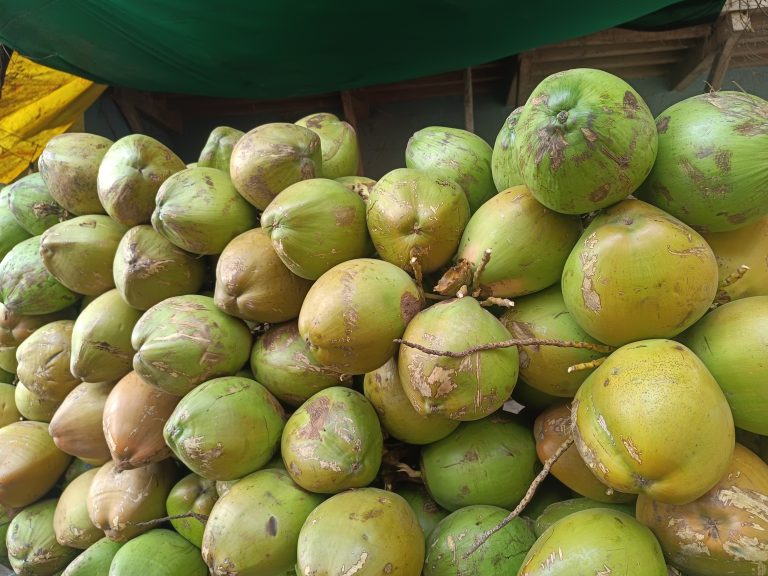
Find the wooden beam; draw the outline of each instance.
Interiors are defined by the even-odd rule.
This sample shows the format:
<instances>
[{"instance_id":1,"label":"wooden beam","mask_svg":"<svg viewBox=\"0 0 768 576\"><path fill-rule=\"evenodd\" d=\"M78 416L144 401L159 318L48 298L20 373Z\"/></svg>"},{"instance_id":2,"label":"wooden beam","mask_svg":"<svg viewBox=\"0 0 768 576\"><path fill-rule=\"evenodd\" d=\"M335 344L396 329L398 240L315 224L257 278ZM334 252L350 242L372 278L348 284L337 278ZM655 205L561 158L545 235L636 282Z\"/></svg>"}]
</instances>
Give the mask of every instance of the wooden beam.
<instances>
[{"instance_id":1,"label":"wooden beam","mask_svg":"<svg viewBox=\"0 0 768 576\"><path fill-rule=\"evenodd\" d=\"M529 51L520 55L518 63L517 84L517 93L516 100L513 107L516 107L524 105L537 83L532 81L531 76L532 65L534 58L533 51Z\"/></svg>"},{"instance_id":2,"label":"wooden beam","mask_svg":"<svg viewBox=\"0 0 768 576\"><path fill-rule=\"evenodd\" d=\"M148 92L144 92L128 89L121 88L115 90L116 101L122 101L124 106L128 109L133 109L142 113L153 120L158 124L169 130L178 134L183 133L183 122L181 114L178 110L170 108L165 97L160 94ZM132 116L135 112L129 112Z\"/></svg>"},{"instance_id":3,"label":"wooden beam","mask_svg":"<svg viewBox=\"0 0 768 576\"><path fill-rule=\"evenodd\" d=\"M731 18L726 14L722 14L713 25L709 35L701 42L689 50L672 74L673 91L681 91L686 89L694 80L711 67L716 57L722 50L730 36L734 33Z\"/></svg>"},{"instance_id":4,"label":"wooden beam","mask_svg":"<svg viewBox=\"0 0 768 576\"><path fill-rule=\"evenodd\" d=\"M361 176L364 175L364 168L363 159L360 142L361 136L359 125L356 99L351 91L346 90L340 93L342 104L343 112L345 119L353 128L357 136L358 154L358 168L357 175Z\"/></svg>"},{"instance_id":5,"label":"wooden beam","mask_svg":"<svg viewBox=\"0 0 768 576\"><path fill-rule=\"evenodd\" d=\"M710 29L709 23L681 28L662 31L640 31L618 28L612 28L589 35L547 46L573 46L596 45L611 45L624 43L641 42L645 43L666 42L676 40L683 40L700 39L706 37Z\"/></svg>"},{"instance_id":6,"label":"wooden beam","mask_svg":"<svg viewBox=\"0 0 768 576\"><path fill-rule=\"evenodd\" d=\"M713 90L720 90L722 86L722 82L729 66L734 50L742 33L740 32L734 32L727 40L715 58L708 76L708 87L706 91Z\"/></svg>"},{"instance_id":7,"label":"wooden beam","mask_svg":"<svg viewBox=\"0 0 768 576\"><path fill-rule=\"evenodd\" d=\"M136 108L129 100L125 98L121 90L115 88L112 94L113 99L126 121L126 122L133 133L138 134L145 134L146 131L140 116Z\"/></svg>"},{"instance_id":8,"label":"wooden beam","mask_svg":"<svg viewBox=\"0 0 768 576\"><path fill-rule=\"evenodd\" d=\"M475 129L474 116L473 82L472 79L472 68L470 67L464 70L464 108L465 130L474 133Z\"/></svg>"}]
</instances>

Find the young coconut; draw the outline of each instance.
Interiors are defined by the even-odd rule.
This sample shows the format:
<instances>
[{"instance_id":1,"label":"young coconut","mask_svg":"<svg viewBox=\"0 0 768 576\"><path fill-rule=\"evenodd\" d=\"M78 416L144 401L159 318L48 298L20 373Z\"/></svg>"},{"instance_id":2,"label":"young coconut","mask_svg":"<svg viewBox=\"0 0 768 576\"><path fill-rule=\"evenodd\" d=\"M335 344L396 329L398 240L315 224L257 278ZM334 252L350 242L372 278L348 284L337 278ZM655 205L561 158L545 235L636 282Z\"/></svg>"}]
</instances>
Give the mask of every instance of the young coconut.
<instances>
[{"instance_id":1,"label":"young coconut","mask_svg":"<svg viewBox=\"0 0 768 576\"><path fill-rule=\"evenodd\" d=\"M61 576L104 576L108 574L112 560L122 544L104 537L93 544L74 559L61 574Z\"/></svg>"},{"instance_id":2,"label":"young coconut","mask_svg":"<svg viewBox=\"0 0 768 576\"><path fill-rule=\"evenodd\" d=\"M93 524L100 529L113 541L125 542L151 529L149 522L165 517L165 503L169 493L176 481L176 467L169 459L162 462L151 463L138 469L119 471L110 461L99 469L93 479L87 498L88 513Z\"/></svg>"},{"instance_id":3,"label":"young coconut","mask_svg":"<svg viewBox=\"0 0 768 576\"><path fill-rule=\"evenodd\" d=\"M768 296L754 296L725 304L708 314L677 339L691 349L706 366L724 393L732 412L735 425L741 429L768 436L768 364L765 360L768 349Z\"/></svg>"},{"instance_id":4,"label":"young coconut","mask_svg":"<svg viewBox=\"0 0 768 576\"><path fill-rule=\"evenodd\" d=\"M98 383L83 382L73 389L59 406L50 421L48 431L57 447L64 452L97 466L107 462L111 456L102 427L103 413L107 399L113 387L112 382Z\"/></svg>"},{"instance_id":5,"label":"young coconut","mask_svg":"<svg viewBox=\"0 0 768 576\"><path fill-rule=\"evenodd\" d=\"M358 174L360 163L357 136L355 130L349 123L342 121L334 114L326 113L316 113L298 120L295 124L309 129L316 133L320 139L322 161L319 176L331 179Z\"/></svg>"},{"instance_id":6,"label":"young coconut","mask_svg":"<svg viewBox=\"0 0 768 576\"><path fill-rule=\"evenodd\" d=\"M449 515L449 512L440 507L429 494L423 485L413 484L404 484L396 487L395 492L406 500L416 515L418 521L424 535L425 539L429 539L431 534L440 521Z\"/></svg>"},{"instance_id":7,"label":"young coconut","mask_svg":"<svg viewBox=\"0 0 768 576\"><path fill-rule=\"evenodd\" d=\"M392 341L401 337L410 321L424 306L423 296L411 277L401 269L387 262L371 259L355 259L338 265L321 276L306 295L298 320L299 333L307 342L314 358L323 365L341 374L364 374L378 368L396 353L397 345Z\"/></svg>"},{"instance_id":8,"label":"young coconut","mask_svg":"<svg viewBox=\"0 0 768 576\"><path fill-rule=\"evenodd\" d=\"M86 502L89 490L98 469L94 468L85 472L73 480L63 491L56 504L53 519L53 528L56 539L61 545L82 550L86 549L99 540L104 537L104 533L93 525L89 516Z\"/></svg>"},{"instance_id":9,"label":"young coconut","mask_svg":"<svg viewBox=\"0 0 768 576\"><path fill-rule=\"evenodd\" d=\"M225 576L234 573L245 575L272 576L285 576L296 564L299 533L310 513L323 501L324 497L307 491L296 485L285 471L271 469L258 471L245 477L220 498L210 513L203 536L202 555L213 576Z\"/></svg>"},{"instance_id":10,"label":"young coconut","mask_svg":"<svg viewBox=\"0 0 768 576\"><path fill-rule=\"evenodd\" d=\"M216 482L205 479L195 474L189 474L183 478L171 489L166 502L166 509L170 517L193 514L193 517L175 518L170 521L175 530L182 536L198 548L202 547L203 536L206 522L200 520L208 517L219 498L216 488Z\"/></svg>"},{"instance_id":11,"label":"young coconut","mask_svg":"<svg viewBox=\"0 0 768 576\"><path fill-rule=\"evenodd\" d=\"M70 320L59 320L48 324L39 329L18 346L16 354L18 363L16 372L19 380L31 391L44 399L62 402L71 391L80 383L80 379L73 375L70 370L71 350L71 339L74 321Z\"/></svg>"},{"instance_id":12,"label":"young coconut","mask_svg":"<svg viewBox=\"0 0 768 576\"><path fill-rule=\"evenodd\" d=\"M321 140L317 134L307 128L287 123L270 123L255 128L244 135L237 143L232 152L229 171L235 188L247 201L260 210L264 210L275 197L290 185L302 180L319 177L322 163Z\"/></svg>"},{"instance_id":13,"label":"young coconut","mask_svg":"<svg viewBox=\"0 0 768 576\"><path fill-rule=\"evenodd\" d=\"M57 501L53 499L48 499L29 506L14 517L10 524L6 538L8 555L11 567L17 575L53 575L67 566L79 553L78 549L63 545L58 542L54 531L54 515Z\"/></svg>"},{"instance_id":14,"label":"young coconut","mask_svg":"<svg viewBox=\"0 0 768 576\"><path fill-rule=\"evenodd\" d=\"M271 459L278 447L285 422L285 413L278 401L259 383L250 379L233 376L212 379L195 388L182 399L164 426L163 433L166 443L177 457L193 472L209 480L231 480L240 478L261 468Z\"/></svg>"},{"instance_id":15,"label":"young coconut","mask_svg":"<svg viewBox=\"0 0 768 576\"><path fill-rule=\"evenodd\" d=\"M699 498L713 487L727 471L735 444L733 418L724 394L704 364L686 347L673 341L656 339L632 343L613 352L584 382L577 392L572 405L572 431L579 454L592 472L601 482L618 491L646 495L665 504L685 504Z\"/></svg>"},{"instance_id":16,"label":"young coconut","mask_svg":"<svg viewBox=\"0 0 768 576\"><path fill-rule=\"evenodd\" d=\"M15 515L17 515L20 510L0 506L0 564L7 566L9 565L6 542L7 532L11 521Z\"/></svg>"},{"instance_id":17,"label":"young coconut","mask_svg":"<svg viewBox=\"0 0 768 576\"><path fill-rule=\"evenodd\" d=\"M0 429L0 451L3 455L0 465L0 506L15 508L25 507L41 498L52 488L70 463L71 457L57 448L48 433L46 424L41 422L24 421L12 423Z\"/></svg>"},{"instance_id":18,"label":"young coconut","mask_svg":"<svg viewBox=\"0 0 768 576\"><path fill-rule=\"evenodd\" d=\"M380 468L383 452L383 438L376 412L368 400L360 393L344 387L331 387L317 393L304 403L288 420L282 435L280 451L287 470L294 482L303 488L318 493L333 494L352 488L365 487L374 480Z\"/></svg>"},{"instance_id":19,"label":"young coconut","mask_svg":"<svg viewBox=\"0 0 768 576\"><path fill-rule=\"evenodd\" d=\"M624 576L669 576L661 549L652 532L628 514L606 508L584 510L571 514L551 526L538 538L526 556L517 576L571 576L578 574L610 575L617 574Z\"/></svg>"},{"instance_id":20,"label":"young coconut","mask_svg":"<svg viewBox=\"0 0 768 576\"><path fill-rule=\"evenodd\" d=\"M261 224L271 241L276 253L285 265L296 275L314 281L334 266L346 261L367 256L371 253L371 243L366 222L366 207L362 199L340 183L325 178L313 178L291 185L269 204L262 215Z\"/></svg>"},{"instance_id":21,"label":"young coconut","mask_svg":"<svg viewBox=\"0 0 768 576\"><path fill-rule=\"evenodd\" d=\"M182 396L203 382L212 378L235 374L248 360L251 347L251 334L245 323L225 314L216 307L212 297L197 295L188 295L169 298L154 306L146 312L135 326L132 335L132 344L136 353L133 360L134 370L147 382L170 394Z\"/></svg>"},{"instance_id":22,"label":"young coconut","mask_svg":"<svg viewBox=\"0 0 768 576\"><path fill-rule=\"evenodd\" d=\"M213 129L208 138L201 152L196 166L215 168L229 174L231 156L235 145L245 133L237 129L225 126L220 126Z\"/></svg>"},{"instance_id":23,"label":"young coconut","mask_svg":"<svg viewBox=\"0 0 768 576\"><path fill-rule=\"evenodd\" d=\"M547 529L558 521L576 512L589 509L600 508L609 508L626 514L633 517L635 516L635 501L623 504L602 502L584 497L558 501L553 503L546 507L542 513L536 518L533 528L537 538L541 536Z\"/></svg>"},{"instance_id":24,"label":"young coconut","mask_svg":"<svg viewBox=\"0 0 768 576\"><path fill-rule=\"evenodd\" d=\"M2 260L13 247L25 240L29 239L31 236L17 221L10 209L8 202L10 185L0 189L0 260Z\"/></svg>"},{"instance_id":25,"label":"young coconut","mask_svg":"<svg viewBox=\"0 0 768 576\"><path fill-rule=\"evenodd\" d=\"M155 207L155 199L159 188L166 179L185 168L184 162L166 146L152 137L141 134L131 134L118 140L109 148L99 167L97 182L98 197L106 212L112 219L128 227L148 223Z\"/></svg>"},{"instance_id":26,"label":"young coconut","mask_svg":"<svg viewBox=\"0 0 768 576\"><path fill-rule=\"evenodd\" d=\"M370 193L370 192L375 185L377 181L370 178L362 176L343 176L345 177L336 178L335 180L359 195L367 205Z\"/></svg>"},{"instance_id":27,"label":"young coconut","mask_svg":"<svg viewBox=\"0 0 768 576\"><path fill-rule=\"evenodd\" d=\"M110 392L104 405L101 423L106 444L117 471L139 468L153 462L159 462L171 456L171 450L167 445L163 437L163 428L173 411L180 401L179 397L165 392L147 383L135 372L131 372L121 379Z\"/></svg>"},{"instance_id":28,"label":"young coconut","mask_svg":"<svg viewBox=\"0 0 768 576\"><path fill-rule=\"evenodd\" d=\"M422 415L436 414L456 420L478 420L500 409L514 389L518 374L518 352L516 347L475 352L460 358L433 355L403 344L399 349L398 365L399 376L404 390L414 408ZM404 341L448 352L462 352L474 346L508 340L512 337L503 324L473 298L466 297L439 302L419 313L408 325L403 335Z\"/></svg>"},{"instance_id":29,"label":"young coconut","mask_svg":"<svg viewBox=\"0 0 768 576\"><path fill-rule=\"evenodd\" d=\"M97 191L97 177L101 163L108 150L114 144L111 140L94 134L82 133L64 133L55 136L48 141L38 160L38 168L50 194L56 202L69 212L76 215L84 215L105 214L105 210L100 201Z\"/></svg>"},{"instance_id":30,"label":"young coconut","mask_svg":"<svg viewBox=\"0 0 768 576\"><path fill-rule=\"evenodd\" d=\"M511 509L521 501L539 469L534 439L529 428L501 412L474 422L466 422L445 438L421 448L420 468L425 485L436 502L449 511L454 511L469 505L492 505Z\"/></svg>"},{"instance_id":31,"label":"young coconut","mask_svg":"<svg viewBox=\"0 0 768 576\"><path fill-rule=\"evenodd\" d=\"M484 505L470 505L455 511L437 525L426 543L426 555L423 576L453 576L459 574L475 575L494 574L515 574L522 564L524 558L536 539L531 527L523 518L516 518L503 529L487 544L468 556L467 552L478 536L497 525L507 514L507 510L496 506Z\"/></svg>"},{"instance_id":32,"label":"young coconut","mask_svg":"<svg viewBox=\"0 0 768 576\"><path fill-rule=\"evenodd\" d=\"M131 334L142 313L128 305L117 290L113 289L99 296L83 310L76 320L72 332L70 369L72 374L85 381L91 382L116 381L131 371L134 350L131 345Z\"/></svg>"},{"instance_id":33,"label":"young coconut","mask_svg":"<svg viewBox=\"0 0 768 576\"><path fill-rule=\"evenodd\" d=\"M503 124L496 138L493 149L491 161L492 176L496 189L500 192L514 186L525 184L518 167L517 152L515 145L516 128L523 110L522 106L512 111Z\"/></svg>"},{"instance_id":34,"label":"young coconut","mask_svg":"<svg viewBox=\"0 0 768 576\"><path fill-rule=\"evenodd\" d=\"M258 225L257 213L247 202L240 197L227 174L214 168L200 168L183 169L170 177L159 188L156 198L156 206L151 216L152 227L179 248L198 255L208 255L219 254L234 237Z\"/></svg>"},{"instance_id":35,"label":"young coconut","mask_svg":"<svg viewBox=\"0 0 768 576\"><path fill-rule=\"evenodd\" d=\"M560 277L569 254L578 240L582 228L578 218L556 213L538 203L526 186L518 186L503 191L488 201L472 216L463 233L457 254L458 264L446 273L435 289L438 293L454 296L457 288L463 284L469 285L475 275L484 294L505 298L519 296L539 291L557 282ZM487 249L492 251L490 259L485 261Z\"/></svg>"},{"instance_id":36,"label":"young coconut","mask_svg":"<svg viewBox=\"0 0 768 576\"><path fill-rule=\"evenodd\" d=\"M753 575L765 572L768 549L765 535L768 530L768 465L741 444L737 444L728 471L711 490L698 499L686 505L678 506L657 502L644 495L639 495L637 503L637 519L651 529L656 536L667 558L673 565L686 573L701 576L720 576L724 574Z\"/></svg>"},{"instance_id":37,"label":"young coconut","mask_svg":"<svg viewBox=\"0 0 768 576\"><path fill-rule=\"evenodd\" d=\"M40 235L47 229L56 224L72 217L73 216L57 203L50 194L40 173L30 174L18 180L6 188L8 195L8 207L19 225L31 235Z\"/></svg>"},{"instance_id":38,"label":"young coconut","mask_svg":"<svg viewBox=\"0 0 768 576\"><path fill-rule=\"evenodd\" d=\"M41 327L57 320L68 319L75 317L75 309L69 308L51 314L35 315L22 315L11 311L4 305L0 303L0 347L6 348L17 347L35 331Z\"/></svg>"},{"instance_id":39,"label":"young coconut","mask_svg":"<svg viewBox=\"0 0 768 576\"><path fill-rule=\"evenodd\" d=\"M15 374L17 369L18 363L16 359L16 354L17 346L7 347L0 348L0 369L11 374Z\"/></svg>"},{"instance_id":40,"label":"young coconut","mask_svg":"<svg viewBox=\"0 0 768 576\"><path fill-rule=\"evenodd\" d=\"M423 272L428 273L436 271L447 263L455 253L465 227L469 219L469 205L461 187L453 180L433 171L402 168L391 171L380 179L370 192L366 215L368 230L378 254L381 258L406 270L411 270L411 258L416 255Z\"/></svg>"},{"instance_id":41,"label":"young coconut","mask_svg":"<svg viewBox=\"0 0 768 576\"><path fill-rule=\"evenodd\" d=\"M424 537L414 512L403 498L394 493L375 488L363 488L344 492L336 495L323 502L310 513L299 534L297 550L297 574L342 574L356 567L355 576L377 576L383 574L396 574L400 576L420 576L424 562Z\"/></svg>"},{"instance_id":42,"label":"young coconut","mask_svg":"<svg viewBox=\"0 0 768 576\"><path fill-rule=\"evenodd\" d=\"M47 269L40 254L41 236L35 236L20 242L9 251L0 263L0 299L7 309L18 315L35 315L50 314L63 310L76 302L81 297L59 282Z\"/></svg>"},{"instance_id":43,"label":"young coconut","mask_svg":"<svg viewBox=\"0 0 768 576\"><path fill-rule=\"evenodd\" d=\"M707 312L716 294L718 285L718 269L714 254L701 236L683 223L653 206L635 199L628 199L608 209L596 217L586 229L568 258L562 277L562 292L566 307L575 321L591 336L601 342L615 346L650 338L671 338L688 328Z\"/></svg>"},{"instance_id":44,"label":"young coconut","mask_svg":"<svg viewBox=\"0 0 768 576\"><path fill-rule=\"evenodd\" d=\"M480 137L468 131L452 128L431 126L420 130L412 135L407 144L405 155L406 168L419 169L431 169L443 176L455 180L462 188L467 198L470 212L473 213L497 192L493 182L491 168L492 148Z\"/></svg>"},{"instance_id":45,"label":"young coconut","mask_svg":"<svg viewBox=\"0 0 768 576\"><path fill-rule=\"evenodd\" d=\"M40 242L40 255L47 270L60 282L69 289L80 294L95 296L114 288L112 269L117 247L127 228L104 215L89 215L77 217L54 225L42 234Z\"/></svg>"},{"instance_id":46,"label":"young coconut","mask_svg":"<svg viewBox=\"0 0 768 576\"><path fill-rule=\"evenodd\" d=\"M114 555L109 571L109 575L118 576L132 574L139 574L146 576L182 575L187 576L207 576L208 572L197 548L174 531L165 529L154 529L125 543Z\"/></svg>"},{"instance_id":47,"label":"young coconut","mask_svg":"<svg viewBox=\"0 0 768 576\"><path fill-rule=\"evenodd\" d=\"M313 395L323 389L341 385L352 386L353 382L351 376L344 376L321 365L313 356L306 341L300 336L297 321L270 326L256 341L251 352L250 365L254 379L270 391L278 400L292 407L298 407Z\"/></svg>"},{"instance_id":48,"label":"young coconut","mask_svg":"<svg viewBox=\"0 0 768 576\"><path fill-rule=\"evenodd\" d=\"M638 197L655 205L681 220L699 232L721 232L741 228L768 213L768 169L763 161L768 140L768 102L756 96L736 91L711 91L679 102L662 112L656 120L658 133L659 153L652 170L638 193Z\"/></svg>"},{"instance_id":49,"label":"young coconut","mask_svg":"<svg viewBox=\"0 0 768 576\"><path fill-rule=\"evenodd\" d=\"M22 416L18 410L15 401L15 387L9 383L2 383L0 386L0 428L12 423L22 420Z\"/></svg>"},{"instance_id":50,"label":"young coconut","mask_svg":"<svg viewBox=\"0 0 768 576\"><path fill-rule=\"evenodd\" d=\"M312 283L296 275L285 266L275 251L268 235L262 227L244 232L229 242L221 254L216 265L216 279L214 301L219 308L230 315L255 323L276 323L288 321L298 317L301 305Z\"/></svg>"},{"instance_id":51,"label":"young coconut","mask_svg":"<svg viewBox=\"0 0 768 576\"><path fill-rule=\"evenodd\" d=\"M17 410L26 420L37 422L42 422L49 423L62 403L62 401L56 400L48 400L41 397L32 392L21 382L17 382L15 389L14 399Z\"/></svg>"},{"instance_id":52,"label":"young coconut","mask_svg":"<svg viewBox=\"0 0 768 576\"><path fill-rule=\"evenodd\" d=\"M127 231L118 245L113 264L113 278L117 289L123 298L131 307L144 311L167 298L197 293L202 286L205 274L205 261L177 247L150 226L140 225Z\"/></svg>"},{"instance_id":53,"label":"young coconut","mask_svg":"<svg viewBox=\"0 0 768 576\"><path fill-rule=\"evenodd\" d=\"M605 71L581 68L555 73L540 82L528 99L515 130L515 145L520 173L525 183L539 202L554 211L566 214L584 214L610 206L629 196L642 184L654 165L658 146L656 128L649 108L637 92L623 80Z\"/></svg>"}]
</instances>

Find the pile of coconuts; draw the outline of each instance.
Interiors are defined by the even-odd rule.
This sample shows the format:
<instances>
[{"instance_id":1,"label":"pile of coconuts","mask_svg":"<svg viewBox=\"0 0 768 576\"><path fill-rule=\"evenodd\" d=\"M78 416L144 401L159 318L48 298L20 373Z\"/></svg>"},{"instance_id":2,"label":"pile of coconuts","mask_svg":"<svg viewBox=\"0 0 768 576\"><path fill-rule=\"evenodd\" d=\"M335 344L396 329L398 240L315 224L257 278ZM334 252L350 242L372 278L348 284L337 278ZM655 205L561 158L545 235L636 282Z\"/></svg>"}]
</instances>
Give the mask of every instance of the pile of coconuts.
<instances>
[{"instance_id":1,"label":"pile of coconuts","mask_svg":"<svg viewBox=\"0 0 768 576\"><path fill-rule=\"evenodd\" d=\"M549 76L503 124L493 147L465 130L429 126L411 136L403 164L377 181L361 176L356 132L333 114L316 113L294 123L267 123L248 132L216 127L193 165L151 137L134 134L114 142L94 134L68 133L49 140L35 171L0 190L0 561L21 575L46 576L470 576L668 576L766 575L768 559L768 102L741 92L713 92L676 103L654 120L642 97L620 78L599 70L575 69Z\"/></svg>"}]
</instances>

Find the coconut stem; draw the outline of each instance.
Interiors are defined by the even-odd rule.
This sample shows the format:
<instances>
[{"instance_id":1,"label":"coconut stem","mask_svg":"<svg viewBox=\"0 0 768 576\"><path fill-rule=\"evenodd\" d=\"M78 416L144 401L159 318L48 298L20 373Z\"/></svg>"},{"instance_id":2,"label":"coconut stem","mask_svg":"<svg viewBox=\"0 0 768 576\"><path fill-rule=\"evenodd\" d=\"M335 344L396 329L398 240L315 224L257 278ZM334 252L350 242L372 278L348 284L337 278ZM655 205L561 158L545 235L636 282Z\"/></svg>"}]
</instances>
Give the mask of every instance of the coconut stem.
<instances>
[{"instance_id":1,"label":"coconut stem","mask_svg":"<svg viewBox=\"0 0 768 576\"><path fill-rule=\"evenodd\" d=\"M588 362L577 364L569 367L567 371L569 374L574 372L579 371L587 370L595 368L601 365L608 357L601 357Z\"/></svg>"},{"instance_id":2,"label":"coconut stem","mask_svg":"<svg viewBox=\"0 0 768 576\"><path fill-rule=\"evenodd\" d=\"M725 278L724 278L719 287L714 302L711 307L712 310L731 301L731 296L726 292L726 288L730 287L745 276L749 272L750 267L746 265L740 265L736 270Z\"/></svg>"},{"instance_id":3,"label":"coconut stem","mask_svg":"<svg viewBox=\"0 0 768 576\"><path fill-rule=\"evenodd\" d=\"M409 264L413 272L414 278L418 288L421 293L424 293L423 286L423 272L420 259L420 251L415 247L410 250L410 257Z\"/></svg>"},{"instance_id":4,"label":"coconut stem","mask_svg":"<svg viewBox=\"0 0 768 576\"><path fill-rule=\"evenodd\" d=\"M191 512L187 513L159 518L143 522L136 523L137 526L146 527L146 526L153 527L160 525L172 520L191 518L193 518L204 524L206 523L210 516Z\"/></svg>"},{"instance_id":5,"label":"coconut stem","mask_svg":"<svg viewBox=\"0 0 768 576\"><path fill-rule=\"evenodd\" d=\"M526 339L514 339L498 342L483 344L478 345L459 352L432 349L419 344L401 339L395 339L394 342L419 350L427 354L455 358L462 358L478 352L512 347L515 346L548 346L583 349L609 354L614 351L614 348L606 345L575 341L565 341L553 339L547 339L530 338Z\"/></svg>"},{"instance_id":6,"label":"coconut stem","mask_svg":"<svg viewBox=\"0 0 768 576\"><path fill-rule=\"evenodd\" d=\"M518 517L533 498L537 489L548 475L551 468L556 462L574 442L573 436L569 436L560 446L545 462L541 471L534 479L525 495L518 505L498 524L494 527L484 532L476 541L470 550L464 554L463 559L466 559L474 553L492 536L508 525L514 518Z\"/></svg>"},{"instance_id":7,"label":"coconut stem","mask_svg":"<svg viewBox=\"0 0 768 576\"><path fill-rule=\"evenodd\" d=\"M480 278L491 258L492 253L492 249L488 248L484 251L480 262L475 269L473 274L471 287L471 291L474 295L478 291L480 284Z\"/></svg>"},{"instance_id":8,"label":"coconut stem","mask_svg":"<svg viewBox=\"0 0 768 576\"><path fill-rule=\"evenodd\" d=\"M510 308L514 307L514 303L512 300L505 298L500 298L491 296L485 300L480 302L480 305L484 307L490 307L495 305L501 307Z\"/></svg>"},{"instance_id":9,"label":"coconut stem","mask_svg":"<svg viewBox=\"0 0 768 576\"><path fill-rule=\"evenodd\" d=\"M453 297L426 292L424 292L424 297L429 300L442 301L451 299Z\"/></svg>"},{"instance_id":10,"label":"coconut stem","mask_svg":"<svg viewBox=\"0 0 768 576\"><path fill-rule=\"evenodd\" d=\"M417 478L421 479L422 475L421 471L413 469L412 467L407 464L403 463L398 463L396 467L401 472L405 474L410 478Z\"/></svg>"}]
</instances>

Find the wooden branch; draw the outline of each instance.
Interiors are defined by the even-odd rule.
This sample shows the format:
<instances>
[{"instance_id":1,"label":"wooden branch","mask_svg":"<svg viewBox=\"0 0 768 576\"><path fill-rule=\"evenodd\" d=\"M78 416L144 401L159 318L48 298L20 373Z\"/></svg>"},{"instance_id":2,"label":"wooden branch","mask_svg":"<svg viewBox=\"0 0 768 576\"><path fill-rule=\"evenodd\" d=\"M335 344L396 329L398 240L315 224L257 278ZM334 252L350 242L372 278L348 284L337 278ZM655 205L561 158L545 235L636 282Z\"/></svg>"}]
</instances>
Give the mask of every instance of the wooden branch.
<instances>
[{"instance_id":1,"label":"wooden branch","mask_svg":"<svg viewBox=\"0 0 768 576\"><path fill-rule=\"evenodd\" d=\"M474 115L473 84L472 75L472 68L470 67L465 69L464 74L464 106L465 130L474 133L475 130Z\"/></svg>"},{"instance_id":2,"label":"wooden branch","mask_svg":"<svg viewBox=\"0 0 768 576\"><path fill-rule=\"evenodd\" d=\"M345 90L340 93L342 104L343 112L345 119L353 128L357 136L358 148L358 170L357 175L364 176L364 168L362 152L360 144L361 135L359 130L358 109L359 107L354 96L351 91Z\"/></svg>"},{"instance_id":3,"label":"wooden branch","mask_svg":"<svg viewBox=\"0 0 768 576\"><path fill-rule=\"evenodd\" d=\"M724 48L728 40L734 33L731 18L726 14L722 14L712 26L710 33L697 45L690 48L672 74L673 91L681 91L687 88L697 78L709 68L711 68L716 57Z\"/></svg>"},{"instance_id":4,"label":"wooden branch","mask_svg":"<svg viewBox=\"0 0 768 576\"><path fill-rule=\"evenodd\" d=\"M709 73L707 83L709 85L705 91L714 90L721 90L723 79L729 67L733 52L740 39L742 32L734 32L727 40L715 58Z\"/></svg>"}]
</instances>

